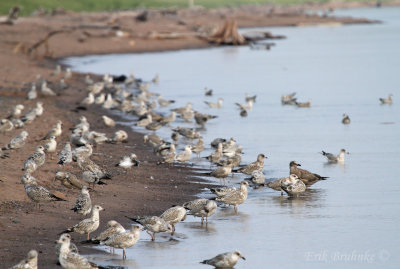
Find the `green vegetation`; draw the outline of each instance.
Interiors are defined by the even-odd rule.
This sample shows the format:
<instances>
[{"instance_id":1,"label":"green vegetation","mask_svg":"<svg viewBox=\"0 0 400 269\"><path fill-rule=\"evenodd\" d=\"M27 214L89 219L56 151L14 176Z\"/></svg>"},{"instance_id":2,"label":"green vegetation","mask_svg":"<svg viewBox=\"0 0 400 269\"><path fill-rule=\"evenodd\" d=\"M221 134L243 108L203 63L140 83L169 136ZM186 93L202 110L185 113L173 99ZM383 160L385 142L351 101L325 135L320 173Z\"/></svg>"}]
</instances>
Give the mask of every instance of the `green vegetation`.
<instances>
[{"instance_id":1,"label":"green vegetation","mask_svg":"<svg viewBox=\"0 0 400 269\"><path fill-rule=\"evenodd\" d=\"M49 10L59 7L69 10L80 12L85 11L100 11L123 10L139 8L160 8L183 7L187 7L190 0L0 0L0 14L7 14L10 8L16 5L22 6L22 15L24 16L31 15L33 11L43 8ZM267 3L287 5L292 4L297 4L315 2L322 3L329 2L329 0L193 0L196 5L208 8L213 8L225 6L236 6L246 4L263 4ZM355 0L359 2L375 2L372 0ZM344 2L355 2L352 0L341 0ZM384 0L381 2L387 2L391 0Z\"/></svg>"}]
</instances>

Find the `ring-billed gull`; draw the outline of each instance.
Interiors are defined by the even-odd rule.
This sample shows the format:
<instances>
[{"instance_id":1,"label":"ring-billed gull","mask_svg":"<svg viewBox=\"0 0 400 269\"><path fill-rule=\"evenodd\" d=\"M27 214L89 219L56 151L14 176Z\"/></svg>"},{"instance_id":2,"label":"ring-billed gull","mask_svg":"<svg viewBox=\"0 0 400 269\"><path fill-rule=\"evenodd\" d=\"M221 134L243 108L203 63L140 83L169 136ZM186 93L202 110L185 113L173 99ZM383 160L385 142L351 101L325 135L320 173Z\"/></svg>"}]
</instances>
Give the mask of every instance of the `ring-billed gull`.
<instances>
[{"instance_id":1,"label":"ring-billed gull","mask_svg":"<svg viewBox=\"0 0 400 269\"><path fill-rule=\"evenodd\" d=\"M298 168L298 166L302 166L301 165L294 161L291 161L290 164L290 174L295 174L300 180L304 182L304 184L308 187L316 183L321 180L325 180L330 177L323 177L317 174L306 171L308 170Z\"/></svg>"},{"instance_id":2,"label":"ring-billed gull","mask_svg":"<svg viewBox=\"0 0 400 269\"><path fill-rule=\"evenodd\" d=\"M85 216L91 212L92 208L91 198L88 190L86 186L83 186L81 190L81 194L78 197L73 208L70 210L72 210L77 213L82 215Z\"/></svg>"},{"instance_id":3,"label":"ring-billed gull","mask_svg":"<svg viewBox=\"0 0 400 269\"><path fill-rule=\"evenodd\" d=\"M12 109L12 110L10 114L7 118L8 119L19 118L22 114L22 110L24 109L24 105L20 104L15 105Z\"/></svg>"},{"instance_id":4,"label":"ring-billed gull","mask_svg":"<svg viewBox=\"0 0 400 269\"><path fill-rule=\"evenodd\" d=\"M28 253L27 258L22 260L17 264L10 268L11 269L36 269L39 267L37 266L38 260L38 252L35 250L30 250Z\"/></svg>"},{"instance_id":5,"label":"ring-billed gull","mask_svg":"<svg viewBox=\"0 0 400 269\"><path fill-rule=\"evenodd\" d=\"M215 200L218 201L222 202L226 204L233 205L234 207L234 211L237 212L238 206L238 205L243 203L247 198L248 194L248 190L247 188L249 185L247 181L242 181L240 184L240 188L234 191L230 192L225 195L220 197L216 197Z\"/></svg>"},{"instance_id":6,"label":"ring-billed gull","mask_svg":"<svg viewBox=\"0 0 400 269\"><path fill-rule=\"evenodd\" d=\"M343 114L342 123L345 124L350 124L351 121L348 115L347 114Z\"/></svg>"},{"instance_id":7,"label":"ring-billed gull","mask_svg":"<svg viewBox=\"0 0 400 269\"><path fill-rule=\"evenodd\" d=\"M157 216L151 216L133 217L129 217L125 216L129 219L140 224L145 228L147 233L151 236L153 242L155 239L155 234L158 233L163 232L167 232L172 233L173 231L172 225L170 224L162 218L161 218Z\"/></svg>"},{"instance_id":8,"label":"ring-billed gull","mask_svg":"<svg viewBox=\"0 0 400 269\"><path fill-rule=\"evenodd\" d=\"M185 163L190 160L192 154L191 145L187 145L184 147L184 151L181 151L177 156L176 154L175 160L180 162Z\"/></svg>"},{"instance_id":9,"label":"ring-billed gull","mask_svg":"<svg viewBox=\"0 0 400 269\"><path fill-rule=\"evenodd\" d=\"M59 136L62 134L62 122L63 121L59 120L57 122L47 134L43 139L44 140L48 139L52 136L58 137Z\"/></svg>"},{"instance_id":10,"label":"ring-billed gull","mask_svg":"<svg viewBox=\"0 0 400 269\"><path fill-rule=\"evenodd\" d=\"M104 210L101 206L97 205L94 205L92 209L92 214L90 218L82 220L82 221L62 232L62 233L66 233L75 232L81 234L87 234L87 240L91 239L90 238L90 233L94 232L99 226L100 220L99 215L99 211L103 211Z\"/></svg>"},{"instance_id":11,"label":"ring-billed gull","mask_svg":"<svg viewBox=\"0 0 400 269\"><path fill-rule=\"evenodd\" d=\"M209 101L204 101L205 104L210 108L221 108L223 103L223 98L218 98L216 103L208 102Z\"/></svg>"},{"instance_id":12,"label":"ring-billed gull","mask_svg":"<svg viewBox=\"0 0 400 269\"><path fill-rule=\"evenodd\" d=\"M66 142L65 146L64 147L60 152L59 155L59 159L58 164L64 165L72 162L72 151L70 142Z\"/></svg>"},{"instance_id":13,"label":"ring-billed gull","mask_svg":"<svg viewBox=\"0 0 400 269\"><path fill-rule=\"evenodd\" d=\"M234 170L234 172L238 172L246 174L251 175L253 171L259 170L261 172L264 167L264 159L268 158L263 154L259 154L256 161L236 170Z\"/></svg>"},{"instance_id":14,"label":"ring-billed gull","mask_svg":"<svg viewBox=\"0 0 400 269\"><path fill-rule=\"evenodd\" d=\"M103 244L109 246L113 248L118 248L123 249L123 259L126 259L126 254L125 249L131 247L136 244L140 237L140 231L144 229L136 225L131 226L131 230L120 233L115 234L100 242Z\"/></svg>"},{"instance_id":15,"label":"ring-billed gull","mask_svg":"<svg viewBox=\"0 0 400 269\"><path fill-rule=\"evenodd\" d=\"M14 149L18 149L23 147L25 144L28 136L28 132L24 131L22 131L22 132L10 141L6 146L1 149L3 150Z\"/></svg>"},{"instance_id":16,"label":"ring-billed gull","mask_svg":"<svg viewBox=\"0 0 400 269\"><path fill-rule=\"evenodd\" d=\"M124 227L121 224L114 220L111 220L107 222L107 229L102 232L97 236L95 238L91 239L91 242L99 244L102 241L107 240L111 237L117 234L125 233L126 231ZM110 246L110 252L114 252L112 246Z\"/></svg>"},{"instance_id":17,"label":"ring-billed gull","mask_svg":"<svg viewBox=\"0 0 400 269\"><path fill-rule=\"evenodd\" d=\"M86 269L99 268L94 264L89 262L86 258L82 256L77 253L71 251L70 247L71 237L69 234L62 234L59 239L55 242L61 245L60 249L59 260L60 263L63 268L68 269Z\"/></svg>"},{"instance_id":18,"label":"ring-billed gull","mask_svg":"<svg viewBox=\"0 0 400 269\"><path fill-rule=\"evenodd\" d=\"M281 186L282 190L286 192L289 196L296 196L306 191L306 186L295 174L291 174L288 178L283 179L281 182Z\"/></svg>"},{"instance_id":19,"label":"ring-billed gull","mask_svg":"<svg viewBox=\"0 0 400 269\"><path fill-rule=\"evenodd\" d=\"M394 96L391 94L389 94L388 98L379 98L379 99L382 105L383 104L392 104L393 102L392 97Z\"/></svg>"},{"instance_id":20,"label":"ring-billed gull","mask_svg":"<svg viewBox=\"0 0 400 269\"><path fill-rule=\"evenodd\" d=\"M162 218L172 226L172 231L171 235L173 235L175 231L175 224L186 219L186 210L184 207L180 206L174 206L164 211L160 216L160 218Z\"/></svg>"},{"instance_id":21,"label":"ring-billed gull","mask_svg":"<svg viewBox=\"0 0 400 269\"><path fill-rule=\"evenodd\" d=\"M24 184L25 191L27 195L35 204L36 208L40 211L40 205L41 203L45 203L53 201L66 201L66 200L57 196L52 193L47 189L45 187L37 185L37 180L32 176L28 174L24 174L21 179L21 183Z\"/></svg>"},{"instance_id":22,"label":"ring-billed gull","mask_svg":"<svg viewBox=\"0 0 400 269\"><path fill-rule=\"evenodd\" d=\"M209 217L214 214L217 208L217 205L215 201L206 199L195 199L197 200L190 201L183 204L183 207L188 210L189 210L189 214L197 217L201 217L201 225L203 225L204 219L205 217L206 221L206 225L208 222L208 217Z\"/></svg>"},{"instance_id":23,"label":"ring-billed gull","mask_svg":"<svg viewBox=\"0 0 400 269\"><path fill-rule=\"evenodd\" d=\"M56 94L52 89L47 86L47 82L45 81L43 81L41 85L41 94L44 96L56 96Z\"/></svg>"},{"instance_id":24,"label":"ring-billed gull","mask_svg":"<svg viewBox=\"0 0 400 269\"><path fill-rule=\"evenodd\" d=\"M140 162L137 159L137 155L133 153L129 156L126 156L122 157L118 164L114 165L117 167L121 167L125 169L129 169L130 168L133 166L139 166Z\"/></svg>"},{"instance_id":25,"label":"ring-billed gull","mask_svg":"<svg viewBox=\"0 0 400 269\"><path fill-rule=\"evenodd\" d=\"M246 260L244 256L238 251L236 250L237 251L223 253L218 255L211 259L205 260L199 263L215 266L213 267L217 268L233 268L236 264L240 257L244 260Z\"/></svg>"},{"instance_id":26,"label":"ring-billed gull","mask_svg":"<svg viewBox=\"0 0 400 269\"><path fill-rule=\"evenodd\" d=\"M344 163L345 158L345 154L348 153L345 149L341 149L340 153L337 155L323 151L320 153L327 158L328 162L335 163Z\"/></svg>"}]
</instances>

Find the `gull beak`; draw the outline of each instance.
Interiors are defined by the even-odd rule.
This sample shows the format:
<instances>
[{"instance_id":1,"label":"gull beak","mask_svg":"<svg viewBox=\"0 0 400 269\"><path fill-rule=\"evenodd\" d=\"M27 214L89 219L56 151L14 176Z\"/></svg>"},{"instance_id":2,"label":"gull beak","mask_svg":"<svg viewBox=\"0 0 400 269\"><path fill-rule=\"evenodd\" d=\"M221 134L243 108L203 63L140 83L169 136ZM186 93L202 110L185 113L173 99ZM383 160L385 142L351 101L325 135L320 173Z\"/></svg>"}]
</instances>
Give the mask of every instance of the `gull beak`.
<instances>
[{"instance_id":1,"label":"gull beak","mask_svg":"<svg viewBox=\"0 0 400 269\"><path fill-rule=\"evenodd\" d=\"M244 260L245 260L247 259L243 256L240 257Z\"/></svg>"},{"instance_id":2,"label":"gull beak","mask_svg":"<svg viewBox=\"0 0 400 269\"><path fill-rule=\"evenodd\" d=\"M301 164L296 164L297 166L301 166Z\"/></svg>"}]
</instances>

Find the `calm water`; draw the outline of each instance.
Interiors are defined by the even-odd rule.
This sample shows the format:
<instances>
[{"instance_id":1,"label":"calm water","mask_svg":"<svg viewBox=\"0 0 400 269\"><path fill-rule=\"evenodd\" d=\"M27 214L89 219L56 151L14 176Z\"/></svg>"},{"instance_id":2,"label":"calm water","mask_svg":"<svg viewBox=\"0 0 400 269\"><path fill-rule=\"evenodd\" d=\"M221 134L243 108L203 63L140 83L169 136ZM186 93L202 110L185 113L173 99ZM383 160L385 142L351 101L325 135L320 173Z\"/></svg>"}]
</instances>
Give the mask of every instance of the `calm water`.
<instances>
[{"instance_id":1,"label":"calm water","mask_svg":"<svg viewBox=\"0 0 400 269\"><path fill-rule=\"evenodd\" d=\"M132 71L139 77L150 80L157 72L162 80L149 89L178 102L175 107L185 105L190 99L196 110L218 115L218 119L210 121L202 133L207 144L215 137L234 137L244 148L243 162L252 162L260 152L269 156L263 169L268 179L288 176L288 162L297 160L304 168L331 178L312 187L305 198L289 199L269 189L250 190L249 197L245 204L239 206L239 213L235 215L232 208L219 210L211 219L208 229L200 228L199 219L190 218L177 225L177 235L172 242L166 234L153 243L144 232L137 245L128 250L128 260L123 262L120 255L97 256L92 260L105 264L118 264L133 268L208 268L198 262L222 252L239 248L247 259L238 263L236 268L364 268L397 268L400 264L400 238L398 234L400 222L400 184L395 170L400 163L400 109L397 101L400 97L400 8L337 11L338 14L383 20L383 24L333 27L273 28L272 33L287 35L288 39L276 41L277 45L270 51L254 51L247 47L233 48L219 48L158 53L94 56L66 59L76 71L102 73L128 74ZM290 106L280 106L280 95L296 91L300 101L313 100L311 109L300 109ZM336 153L344 147L352 154L346 156L346 165L327 165L323 156L317 153L323 150ZM257 95L257 102L247 118L241 118L234 102L244 103L245 92ZM224 98L223 109L209 110L203 101L215 102L218 97ZM379 106L378 97L385 97L390 93L394 94L394 104L390 106ZM341 125L342 113L348 113L353 122L348 126ZM214 97L205 97L203 91L205 86L214 89ZM166 126L157 132L166 138L170 137L170 130ZM227 184L237 184L243 177L235 175ZM201 166L208 166L194 157L192 161ZM178 121L173 126L192 126ZM209 154L210 149L201 155Z\"/></svg>"}]
</instances>

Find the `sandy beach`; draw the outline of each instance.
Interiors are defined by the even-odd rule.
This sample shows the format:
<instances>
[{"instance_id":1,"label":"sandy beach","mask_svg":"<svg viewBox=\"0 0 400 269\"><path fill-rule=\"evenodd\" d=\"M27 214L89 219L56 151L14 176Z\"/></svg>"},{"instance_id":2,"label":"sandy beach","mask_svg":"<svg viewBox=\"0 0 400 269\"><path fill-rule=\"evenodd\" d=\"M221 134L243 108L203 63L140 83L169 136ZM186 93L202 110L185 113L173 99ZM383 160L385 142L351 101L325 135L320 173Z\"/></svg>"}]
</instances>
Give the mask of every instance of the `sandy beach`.
<instances>
[{"instance_id":1,"label":"sandy beach","mask_svg":"<svg viewBox=\"0 0 400 269\"><path fill-rule=\"evenodd\" d=\"M58 139L57 153L69 141L70 129L78 122L81 115L86 116L93 130L106 133L110 137L117 129L125 130L129 136L127 144L103 144L95 148L92 159L110 172L112 176L107 185L97 186L91 193L93 204L98 204L106 209L100 216L100 232L108 220L114 219L128 228L131 222L124 215L157 215L170 206L183 203L193 198L208 183L190 184L195 171L179 165L155 165L159 159L149 146L143 144L143 135L132 131L127 125L119 124L113 128L106 127L101 120L101 115L110 115L109 111L95 105L86 110L75 110L76 106L87 94L84 78L86 74L75 73L67 79L68 89L58 89L58 83L65 73L51 75L59 59L70 56L113 53L132 53L208 47L212 46L204 37L228 20L236 20L239 27L274 26L296 26L316 24L333 24L370 23L367 19L339 18L330 15L324 16L308 15L303 11L309 8L313 10L319 7L266 7L248 7L213 10L148 10L146 22L136 19L142 11L107 12L97 13L69 13L52 16L19 18L15 25L0 25L0 108L1 118L6 118L15 104L23 104L26 111L34 107L37 101L43 102L44 114L23 129L29 133L28 142L22 149L9 151L9 158L0 159L0 268L8 268L23 258L31 248L39 251L39 268L55 268L57 260L53 243L60 232L82 219L71 210L80 191L68 189L53 179L57 171L68 171L79 175L80 171L76 164L60 167L57 163L57 154L47 154L45 164L34 173L41 185L64 194L68 201L45 204L38 213L33 204L28 198L20 181L24 162L34 151L37 145L43 144L42 138L59 119L63 122L63 133ZM25 100L31 83L36 81L38 75L47 80L49 87L54 89L58 95L54 97L39 96L38 100ZM140 166L127 171L114 167L121 157L134 152L141 162ZM0 146L5 145L22 130L16 129L0 135ZM62 31L50 38L48 42L33 50L34 45L52 31ZM78 244L81 253L86 254L96 251L89 247ZM83 241L86 236L74 234L75 242ZM279 34L278 29L273 29L272 34ZM109 116L122 123L123 119ZM100 77L92 76L94 80L101 81Z\"/></svg>"}]
</instances>

